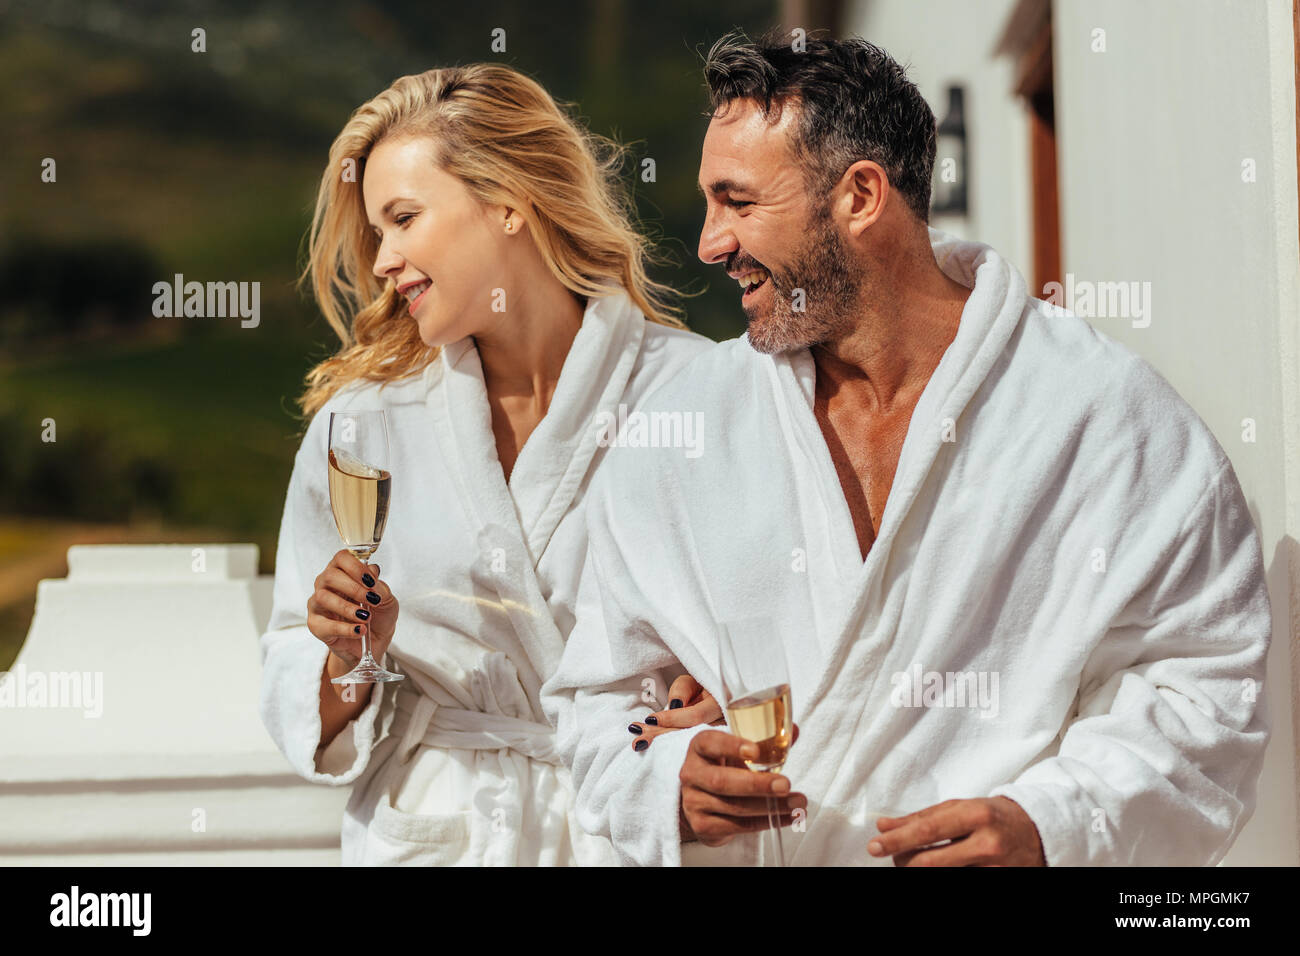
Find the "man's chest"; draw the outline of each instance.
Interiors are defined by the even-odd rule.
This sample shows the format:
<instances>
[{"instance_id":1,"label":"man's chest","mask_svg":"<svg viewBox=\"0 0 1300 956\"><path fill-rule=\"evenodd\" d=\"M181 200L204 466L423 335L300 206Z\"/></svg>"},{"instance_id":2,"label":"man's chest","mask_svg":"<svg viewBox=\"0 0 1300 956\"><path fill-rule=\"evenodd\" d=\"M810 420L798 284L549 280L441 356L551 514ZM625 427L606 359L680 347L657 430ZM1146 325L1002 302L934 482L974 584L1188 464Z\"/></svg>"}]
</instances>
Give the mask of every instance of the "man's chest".
<instances>
[{"instance_id":1,"label":"man's chest","mask_svg":"<svg viewBox=\"0 0 1300 956\"><path fill-rule=\"evenodd\" d=\"M881 524L914 407L913 403L906 407L892 411L887 415L871 416L840 414L821 408L817 409L817 419L824 437L852 518L860 552L864 559L880 532Z\"/></svg>"}]
</instances>

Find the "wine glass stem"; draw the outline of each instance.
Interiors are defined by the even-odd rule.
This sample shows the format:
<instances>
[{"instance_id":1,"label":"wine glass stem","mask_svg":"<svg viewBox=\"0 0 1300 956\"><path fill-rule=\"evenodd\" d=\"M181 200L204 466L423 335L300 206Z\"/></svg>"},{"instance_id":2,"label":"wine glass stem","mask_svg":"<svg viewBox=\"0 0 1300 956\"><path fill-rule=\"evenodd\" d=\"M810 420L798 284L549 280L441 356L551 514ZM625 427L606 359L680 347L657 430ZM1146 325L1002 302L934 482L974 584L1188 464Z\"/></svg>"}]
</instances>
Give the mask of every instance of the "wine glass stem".
<instances>
[{"instance_id":1,"label":"wine glass stem","mask_svg":"<svg viewBox=\"0 0 1300 956\"><path fill-rule=\"evenodd\" d=\"M776 798L769 796L767 800L768 808L768 819L772 834L775 851L775 866L784 867L785 863L780 826L780 818L776 804Z\"/></svg>"}]
</instances>

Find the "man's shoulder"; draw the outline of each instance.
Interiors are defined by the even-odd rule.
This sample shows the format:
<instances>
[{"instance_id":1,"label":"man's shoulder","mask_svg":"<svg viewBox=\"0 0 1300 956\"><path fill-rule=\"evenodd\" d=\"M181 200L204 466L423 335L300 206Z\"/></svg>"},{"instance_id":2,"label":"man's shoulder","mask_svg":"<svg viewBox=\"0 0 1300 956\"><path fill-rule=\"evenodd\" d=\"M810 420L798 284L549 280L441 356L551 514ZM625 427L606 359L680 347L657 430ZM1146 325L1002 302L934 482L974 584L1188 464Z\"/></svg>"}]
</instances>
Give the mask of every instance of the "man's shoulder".
<instances>
[{"instance_id":1,"label":"man's shoulder","mask_svg":"<svg viewBox=\"0 0 1300 956\"><path fill-rule=\"evenodd\" d=\"M705 410L716 407L716 403L736 399L738 387L753 378L760 357L743 336L717 343L706 339L704 347L696 348L644 392L641 404L644 409L681 410Z\"/></svg>"},{"instance_id":2,"label":"man's shoulder","mask_svg":"<svg viewBox=\"0 0 1300 956\"><path fill-rule=\"evenodd\" d=\"M639 407L648 396L656 392L697 360L719 348L718 342L688 329L647 321L640 349L625 395L626 402Z\"/></svg>"},{"instance_id":3,"label":"man's shoulder","mask_svg":"<svg viewBox=\"0 0 1300 956\"><path fill-rule=\"evenodd\" d=\"M1110 441L1130 453L1140 448L1148 453L1158 451L1180 460L1195 459L1216 473L1228 459L1200 414L1155 367L1139 353L1073 313L1045 301L1031 299L1026 311L1022 341L1027 347L1024 359L1039 383L1039 400L1052 402L1060 408L1073 409L1083 423L1107 434Z\"/></svg>"}]
</instances>

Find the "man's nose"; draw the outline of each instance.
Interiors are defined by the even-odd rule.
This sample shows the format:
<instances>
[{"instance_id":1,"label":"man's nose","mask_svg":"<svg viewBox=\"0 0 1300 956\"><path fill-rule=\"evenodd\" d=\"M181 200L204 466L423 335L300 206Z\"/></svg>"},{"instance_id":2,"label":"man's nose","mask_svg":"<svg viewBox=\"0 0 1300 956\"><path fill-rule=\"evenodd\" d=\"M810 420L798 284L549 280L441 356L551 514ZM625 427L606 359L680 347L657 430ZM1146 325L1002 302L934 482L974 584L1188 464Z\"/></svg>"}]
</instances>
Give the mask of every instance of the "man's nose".
<instances>
[{"instance_id":1,"label":"man's nose","mask_svg":"<svg viewBox=\"0 0 1300 956\"><path fill-rule=\"evenodd\" d=\"M738 250L738 244L730 230L720 226L711 211L707 216L701 232L697 254L701 261L707 264L712 264L726 259Z\"/></svg>"}]
</instances>

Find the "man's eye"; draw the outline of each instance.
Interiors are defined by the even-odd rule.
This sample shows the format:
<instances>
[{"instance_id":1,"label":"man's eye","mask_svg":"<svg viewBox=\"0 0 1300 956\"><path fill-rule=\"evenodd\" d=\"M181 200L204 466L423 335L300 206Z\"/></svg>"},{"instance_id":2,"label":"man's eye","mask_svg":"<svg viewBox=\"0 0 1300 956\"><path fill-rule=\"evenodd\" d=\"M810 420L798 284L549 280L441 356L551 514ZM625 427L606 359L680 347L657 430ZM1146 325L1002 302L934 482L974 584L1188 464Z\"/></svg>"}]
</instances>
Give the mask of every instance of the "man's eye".
<instances>
[{"instance_id":1,"label":"man's eye","mask_svg":"<svg viewBox=\"0 0 1300 956\"><path fill-rule=\"evenodd\" d=\"M742 208L752 204L752 201L747 201L729 200L727 204L734 208Z\"/></svg>"}]
</instances>

